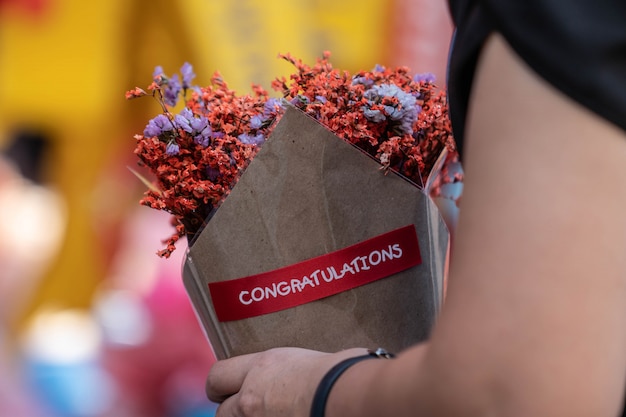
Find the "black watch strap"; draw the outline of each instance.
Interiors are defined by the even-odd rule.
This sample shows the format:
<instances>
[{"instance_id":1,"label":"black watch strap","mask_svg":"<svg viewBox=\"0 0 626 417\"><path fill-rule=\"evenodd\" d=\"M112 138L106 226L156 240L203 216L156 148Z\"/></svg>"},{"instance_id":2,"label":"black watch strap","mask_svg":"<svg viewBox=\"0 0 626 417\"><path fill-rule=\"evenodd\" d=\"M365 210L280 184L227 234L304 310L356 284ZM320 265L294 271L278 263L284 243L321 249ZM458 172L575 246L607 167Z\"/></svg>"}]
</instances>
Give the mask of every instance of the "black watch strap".
<instances>
[{"instance_id":1,"label":"black watch strap","mask_svg":"<svg viewBox=\"0 0 626 417\"><path fill-rule=\"evenodd\" d=\"M380 348L374 351L371 351L367 354L346 359L333 366L325 375L318 386L313 399L310 417L324 417L327 400L332 388L340 376L349 368L353 365L363 360L381 358L389 359L394 357L394 355Z\"/></svg>"}]
</instances>

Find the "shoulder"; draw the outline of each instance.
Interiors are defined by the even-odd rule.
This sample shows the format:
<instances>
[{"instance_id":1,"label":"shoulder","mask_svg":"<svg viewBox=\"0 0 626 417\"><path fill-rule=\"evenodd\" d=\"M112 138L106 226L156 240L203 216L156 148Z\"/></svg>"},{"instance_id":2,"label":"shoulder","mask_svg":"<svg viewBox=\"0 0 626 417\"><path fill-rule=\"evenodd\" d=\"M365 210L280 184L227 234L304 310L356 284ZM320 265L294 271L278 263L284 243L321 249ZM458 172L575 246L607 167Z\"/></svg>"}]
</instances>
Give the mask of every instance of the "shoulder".
<instances>
[{"instance_id":1,"label":"shoulder","mask_svg":"<svg viewBox=\"0 0 626 417\"><path fill-rule=\"evenodd\" d=\"M449 93L454 132L459 142L463 140L467 107L476 64L488 35L498 32L526 64L542 78L569 97L626 131L626 41L626 3L622 0L571 0L565 4L560 0L521 0L504 2L495 0L449 0L449 6L457 29L450 57L449 76Z\"/></svg>"}]
</instances>

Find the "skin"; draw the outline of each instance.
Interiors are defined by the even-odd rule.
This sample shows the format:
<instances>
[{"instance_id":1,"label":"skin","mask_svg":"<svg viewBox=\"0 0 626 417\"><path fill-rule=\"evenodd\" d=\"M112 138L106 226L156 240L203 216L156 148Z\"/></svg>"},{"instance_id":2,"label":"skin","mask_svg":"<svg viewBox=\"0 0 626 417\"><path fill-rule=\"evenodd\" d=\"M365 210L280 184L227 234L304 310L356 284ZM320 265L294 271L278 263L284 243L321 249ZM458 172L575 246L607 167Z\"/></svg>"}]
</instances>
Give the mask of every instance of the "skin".
<instances>
[{"instance_id":1,"label":"skin","mask_svg":"<svg viewBox=\"0 0 626 417\"><path fill-rule=\"evenodd\" d=\"M563 95L533 73L497 34L487 41L478 67L469 111L464 160L466 178L445 306L429 342L403 351L396 359L360 361L341 376L329 396L326 416L531 416L619 416L626 387L626 199L626 133ZM221 403L216 416L308 416L313 393L324 373L343 358L363 353L361 349L329 354L299 349L276 349L217 362L207 378L207 396Z\"/></svg>"}]
</instances>

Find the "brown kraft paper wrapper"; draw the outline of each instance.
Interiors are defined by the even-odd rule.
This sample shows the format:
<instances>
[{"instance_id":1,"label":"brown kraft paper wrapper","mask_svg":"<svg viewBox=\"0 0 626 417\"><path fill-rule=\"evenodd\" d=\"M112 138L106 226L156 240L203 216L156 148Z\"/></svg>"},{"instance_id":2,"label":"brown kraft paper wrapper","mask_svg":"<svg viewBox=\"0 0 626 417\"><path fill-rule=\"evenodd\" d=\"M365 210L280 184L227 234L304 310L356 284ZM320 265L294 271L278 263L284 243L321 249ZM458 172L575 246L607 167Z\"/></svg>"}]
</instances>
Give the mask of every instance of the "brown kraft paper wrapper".
<instances>
[{"instance_id":1,"label":"brown kraft paper wrapper","mask_svg":"<svg viewBox=\"0 0 626 417\"><path fill-rule=\"evenodd\" d=\"M432 199L414 184L391 172L385 173L378 162L355 147L339 138L315 120L295 108L288 108L271 135L228 196L189 249L183 265L183 281L202 326L218 359L284 346L299 347L331 352L353 347L382 347L396 352L427 338L442 304L444 271L448 250L448 231ZM422 260L421 264L377 281L309 303L264 315L232 321L218 322L207 285L211 282L231 280L273 270L341 249L410 224L415 226Z\"/></svg>"}]
</instances>

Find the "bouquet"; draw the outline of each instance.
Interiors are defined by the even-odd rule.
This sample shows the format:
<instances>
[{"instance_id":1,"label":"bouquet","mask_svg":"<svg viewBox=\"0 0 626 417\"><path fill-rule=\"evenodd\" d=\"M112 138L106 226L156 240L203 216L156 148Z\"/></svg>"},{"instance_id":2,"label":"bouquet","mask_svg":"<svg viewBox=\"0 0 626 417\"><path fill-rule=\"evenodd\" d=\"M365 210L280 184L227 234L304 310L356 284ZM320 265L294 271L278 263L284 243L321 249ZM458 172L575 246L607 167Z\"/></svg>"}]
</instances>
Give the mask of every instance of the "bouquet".
<instances>
[{"instance_id":1,"label":"bouquet","mask_svg":"<svg viewBox=\"0 0 626 417\"><path fill-rule=\"evenodd\" d=\"M189 63L182 66L180 76L167 77L159 66L147 91L136 87L127 93L127 98L153 96L163 111L149 122L141 135L136 135L139 165L148 168L154 177L140 203L170 213L175 230L158 256L169 257L181 237L188 237L189 247L183 267L183 282L218 359L277 346L299 346L330 351L360 344L383 345L396 351L427 337L441 303L449 233L430 197L440 191L442 183L460 181L458 176L445 174L448 164L458 160L448 118L446 95L437 89L431 74L412 76L406 67L391 69L380 66L353 74L333 68L326 53L311 67L288 54L279 56L294 66L294 74L272 81L277 98L259 86L252 86L252 94L240 95L230 90L218 72L207 87L192 86L193 70ZM175 111L182 96L183 107Z\"/></svg>"}]
</instances>

